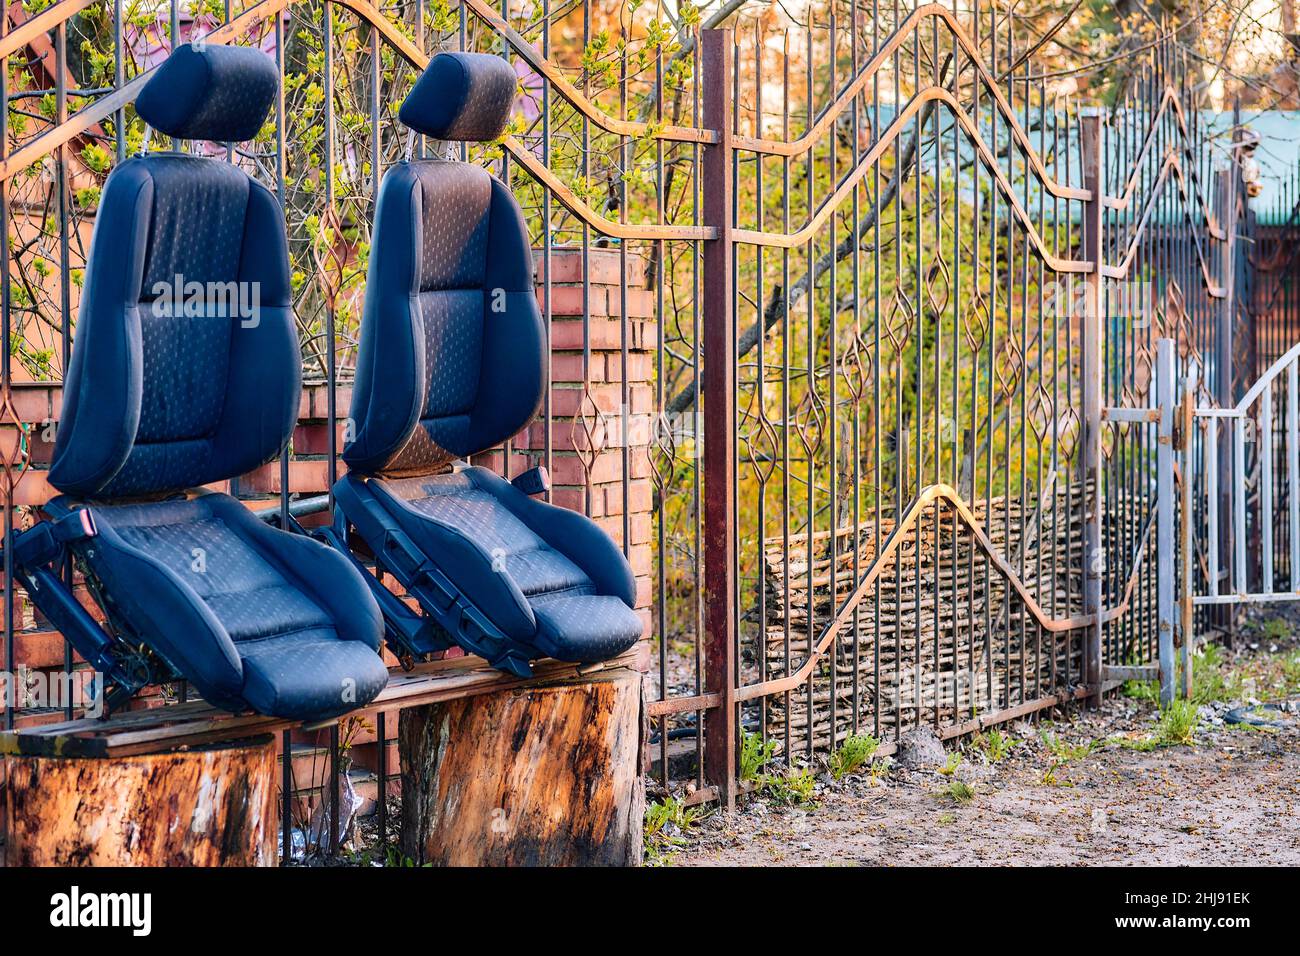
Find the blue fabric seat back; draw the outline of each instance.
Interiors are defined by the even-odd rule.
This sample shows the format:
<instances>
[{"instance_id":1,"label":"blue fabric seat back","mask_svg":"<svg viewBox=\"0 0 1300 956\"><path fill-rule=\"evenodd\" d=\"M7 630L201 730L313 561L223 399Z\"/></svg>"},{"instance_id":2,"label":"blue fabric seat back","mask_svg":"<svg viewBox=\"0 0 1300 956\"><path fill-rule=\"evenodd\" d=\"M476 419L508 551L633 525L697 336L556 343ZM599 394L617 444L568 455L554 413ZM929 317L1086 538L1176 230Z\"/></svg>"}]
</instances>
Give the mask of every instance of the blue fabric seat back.
<instances>
[{"instance_id":1,"label":"blue fabric seat back","mask_svg":"<svg viewBox=\"0 0 1300 956\"><path fill-rule=\"evenodd\" d=\"M291 311L288 254L281 207L273 194L231 163L179 153L156 153L123 162L108 178L99 204L50 477L53 486L76 497L110 499L156 495L235 477L275 457L291 435L300 393L298 342ZM215 46L199 50L187 45L174 51L136 101L139 115L163 134L207 139L248 138L262 126L276 92L279 77L273 60L260 50Z\"/></svg>"},{"instance_id":2,"label":"blue fabric seat back","mask_svg":"<svg viewBox=\"0 0 1300 956\"><path fill-rule=\"evenodd\" d=\"M477 165L429 159L398 164L386 174L380 189L369 267L365 310L351 416L355 432L343 455L355 474L426 475L448 462L487 449L516 434L537 413L545 380L545 334L533 288L531 251L522 212L507 188ZM411 128L439 139L495 140L505 128L518 82L506 60L485 54L441 54L433 60L401 107L400 118Z\"/></svg>"}]
</instances>

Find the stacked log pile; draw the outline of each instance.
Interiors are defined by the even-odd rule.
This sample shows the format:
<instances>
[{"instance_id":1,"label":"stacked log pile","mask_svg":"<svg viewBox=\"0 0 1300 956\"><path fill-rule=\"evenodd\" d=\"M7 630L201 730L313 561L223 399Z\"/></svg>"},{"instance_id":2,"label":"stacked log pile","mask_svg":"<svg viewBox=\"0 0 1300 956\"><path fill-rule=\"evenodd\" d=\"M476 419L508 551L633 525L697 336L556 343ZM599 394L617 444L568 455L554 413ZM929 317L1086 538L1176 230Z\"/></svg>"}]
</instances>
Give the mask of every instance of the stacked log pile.
<instances>
[{"instance_id":1,"label":"stacked log pile","mask_svg":"<svg viewBox=\"0 0 1300 956\"><path fill-rule=\"evenodd\" d=\"M1079 684L1082 664L1082 630L1052 632L1041 626L1009 579L989 559L949 504L936 500L909 532L826 656L820 660L808 685L762 703L760 722L769 737L794 754L831 747L852 733L873 733L884 739L920 722L942 727L1010 708ZM780 537L765 541L762 647L749 647L746 680L777 678L797 670L895 529L891 520L838 528L832 541L830 530L790 537L788 548ZM996 498L971 507L986 535L1049 617L1059 619L1082 616L1082 487L1057 488L1056 500ZM1139 576L1134 614L1124 619L1136 635L1154 610L1154 574Z\"/></svg>"}]
</instances>

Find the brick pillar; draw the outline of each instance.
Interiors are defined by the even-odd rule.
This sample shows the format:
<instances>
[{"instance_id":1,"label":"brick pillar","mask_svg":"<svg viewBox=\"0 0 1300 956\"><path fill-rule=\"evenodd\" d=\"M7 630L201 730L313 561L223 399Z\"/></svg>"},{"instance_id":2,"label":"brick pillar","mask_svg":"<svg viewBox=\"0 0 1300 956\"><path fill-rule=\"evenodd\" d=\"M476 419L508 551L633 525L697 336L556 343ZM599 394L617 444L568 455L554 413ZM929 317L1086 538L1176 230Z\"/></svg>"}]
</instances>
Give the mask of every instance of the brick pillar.
<instances>
[{"instance_id":1,"label":"brick pillar","mask_svg":"<svg viewBox=\"0 0 1300 956\"><path fill-rule=\"evenodd\" d=\"M629 254L626 266L626 373L623 357L623 262L617 249L590 249L587 258L586 325L584 329L583 258L581 248L552 248L550 259L551 396L550 411L552 502L590 515L620 546L624 539L625 515L630 537L627 552L638 582L637 607L650 634L652 507L652 487L648 453L654 418L654 351L657 335L654 296L645 286L645 261ZM531 464L543 463L547 422L544 414L515 441L514 450ZM542 251L534 251L538 300L546 317L545 271ZM624 374L628 385L628 409L622 414ZM589 343L589 358L584 365L584 351ZM628 449L625 481L624 448Z\"/></svg>"}]
</instances>

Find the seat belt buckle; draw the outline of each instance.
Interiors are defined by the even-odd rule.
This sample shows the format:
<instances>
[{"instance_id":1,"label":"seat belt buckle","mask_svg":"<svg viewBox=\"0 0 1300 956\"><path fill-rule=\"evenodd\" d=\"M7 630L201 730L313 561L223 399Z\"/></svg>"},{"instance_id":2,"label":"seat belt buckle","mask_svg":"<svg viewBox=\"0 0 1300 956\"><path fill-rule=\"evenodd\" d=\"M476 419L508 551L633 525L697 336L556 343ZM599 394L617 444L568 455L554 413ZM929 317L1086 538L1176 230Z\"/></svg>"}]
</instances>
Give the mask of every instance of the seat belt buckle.
<instances>
[{"instance_id":1,"label":"seat belt buckle","mask_svg":"<svg viewBox=\"0 0 1300 956\"><path fill-rule=\"evenodd\" d=\"M548 470L543 466L537 466L514 477L510 483L517 489L528 496L542 494L550 490L551 484Z\"/></svg>"}]
</instances>

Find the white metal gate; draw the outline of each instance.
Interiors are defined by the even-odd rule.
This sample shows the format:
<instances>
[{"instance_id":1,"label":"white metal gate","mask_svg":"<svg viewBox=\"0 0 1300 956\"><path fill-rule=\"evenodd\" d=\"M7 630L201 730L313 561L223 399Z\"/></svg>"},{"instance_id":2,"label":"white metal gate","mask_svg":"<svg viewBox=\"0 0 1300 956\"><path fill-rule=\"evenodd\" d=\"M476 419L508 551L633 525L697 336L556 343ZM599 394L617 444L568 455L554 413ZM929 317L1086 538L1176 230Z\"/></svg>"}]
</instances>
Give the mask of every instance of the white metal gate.
<instances>
[{"instance_id":1,"label":"white metal gate","mask_svg":"<svg viewBox=\"0 0 1300 956\"><path fill-rule=\"evenodd\" d=\"M1182 510L1181 629L1191 634L1196 607L1300 601L1300 350L1299 343L1280 357L1230 408L1192 406L1193 389L1185 387L1180 408L1183 466ZM1176 477L1160 470L1161 503ZM1183 676L1190 688L1190 667Z\"/></svg>"}]
</instances>

